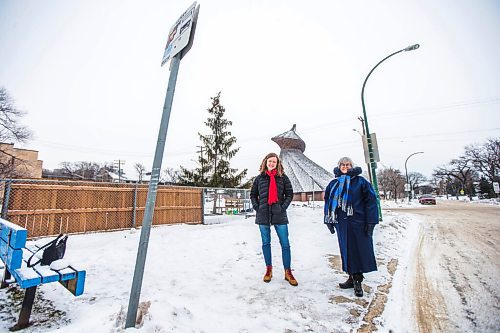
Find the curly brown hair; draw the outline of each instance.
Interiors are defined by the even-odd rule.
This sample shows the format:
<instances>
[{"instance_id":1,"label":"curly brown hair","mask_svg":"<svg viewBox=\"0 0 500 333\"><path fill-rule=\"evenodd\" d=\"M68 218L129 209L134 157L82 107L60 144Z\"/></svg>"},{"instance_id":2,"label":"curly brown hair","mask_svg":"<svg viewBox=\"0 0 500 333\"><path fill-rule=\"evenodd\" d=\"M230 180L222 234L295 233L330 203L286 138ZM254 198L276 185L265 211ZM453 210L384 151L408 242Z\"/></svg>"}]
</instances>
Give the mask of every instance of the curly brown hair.
<instances>
[{"instance_id":1,"label":"curly brown hair","mask_svg":"<svg viewBox=\"0 0 500 333\"><path fill-rule=\"evenodd\" d=\"M272 157L276 157L277 161L276 172L278 176L282 176L284 174L284 170L283 166L279 157L276 153L270 153L265 156L266 157L262 160L259 171L260 173L264 173L268 170L267 167L267 160Z\"/></svg>"}]
</instances>

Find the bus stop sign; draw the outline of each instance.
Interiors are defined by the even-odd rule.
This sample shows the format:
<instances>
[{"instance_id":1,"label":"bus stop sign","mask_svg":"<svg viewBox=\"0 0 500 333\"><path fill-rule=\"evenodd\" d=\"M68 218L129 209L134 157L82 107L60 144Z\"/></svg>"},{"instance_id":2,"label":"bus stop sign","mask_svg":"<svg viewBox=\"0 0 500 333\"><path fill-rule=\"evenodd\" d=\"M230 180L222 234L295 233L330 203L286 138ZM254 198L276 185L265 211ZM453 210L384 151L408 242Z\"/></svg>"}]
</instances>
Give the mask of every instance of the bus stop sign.
<instances>
[{"instance_id":1,"label":"bus stop sign","mask_svg":"<svg viewBox=\"0 0 500 333\"><path fill-rule=\"evenodd\" d=\"M193 38L193 34L191 32L196 22L197 15L196 0L181 16L172 27L169 32L168 39L165 49L161 65L162 66L171 58L173 57L183 50L189 44L191 39Z\"/></svg>"}]
</instances>

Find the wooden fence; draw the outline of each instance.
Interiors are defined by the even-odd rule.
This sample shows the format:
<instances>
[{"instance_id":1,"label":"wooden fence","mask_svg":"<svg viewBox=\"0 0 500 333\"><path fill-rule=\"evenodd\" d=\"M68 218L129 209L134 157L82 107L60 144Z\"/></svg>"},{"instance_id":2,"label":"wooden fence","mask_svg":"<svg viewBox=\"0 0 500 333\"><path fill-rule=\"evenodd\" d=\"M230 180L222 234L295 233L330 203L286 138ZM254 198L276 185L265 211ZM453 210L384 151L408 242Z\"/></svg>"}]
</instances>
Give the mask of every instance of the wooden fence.
<instances>
[{"instance_id":1,"label":"wooden fence","mask_svg":"<svg viewBox=\"0 0 500 333\"><path fill-rule=\"evenodd\" d=\"M128 229L141 226L143 217L148 189L148 185L102 183L62 182L13 182L3 199L7 201L5 218L10 221L28 229L28 237L40 237L62 233L81 233L97 231ZM189 187L158 186L153 222L153 225L183 223L198 224L202 223L202 189Z\"/></svg>"}]
</instances>

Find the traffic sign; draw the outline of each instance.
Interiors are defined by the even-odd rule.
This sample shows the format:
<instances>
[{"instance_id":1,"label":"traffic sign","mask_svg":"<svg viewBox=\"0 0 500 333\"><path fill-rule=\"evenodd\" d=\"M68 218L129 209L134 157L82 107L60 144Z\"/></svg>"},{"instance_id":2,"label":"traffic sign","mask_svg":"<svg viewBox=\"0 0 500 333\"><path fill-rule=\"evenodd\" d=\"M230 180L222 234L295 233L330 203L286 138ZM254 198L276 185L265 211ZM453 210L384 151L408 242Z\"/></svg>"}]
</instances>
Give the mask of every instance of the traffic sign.
<instances>
[{"instance_id":1,"label":"traffic sign","mask_svg":"<svg viewBox=\"0 0 500 333\"><path fill-rule=\"evenodd\" d=\"M148 190L146 200L138 249L127 314L125 328L134 327L136 323L139 302L145 268L146 257L154 211L161 167L164 151L175 88L180 62L184 55L188 52L192 45L199 8L195 2L181 16L170 30L169 37L164 54L162 65L171 59L169 80L161 119Z\"/></svg>"},{"instance_id":2,"label":"traffic sign","mask_svg":"<svg viewBox=\"0 0 500 333\"><path fill-rule=\"evenodd\" d=\"M372 147L373 161L378 162L380 161L378 147L376 135L376 133L371 133L370 136L372 144ZM365 158L365 163L370 164L370 160L368 142L367 137L368 136L364 135L362 137L363 141L363 145Z\"/></svg>"},{"instance_id":3,"label":"traffic sign","mask_svg":"<svg viewBox=\"0 0 500 333\"><path fill-rule=\"evenodd\" d=\"M162 66L171 58L183 50L189 43L192 37L191 30L193 26L194 22L196 18L196 0L181 16L172 27L169 32L168 39L165 49L161 65Z\"/></svg>"},{"instance_id":4,"label":"traffic sign","mask_svg":"<svg viewBox=\"0 0 500 333\"><path fill-rule=\"evenodd\" d=\"M499 182L493 182L493 185L494 191L496 194L500 193L500 187Z\"/></svg>"}]
</instances>

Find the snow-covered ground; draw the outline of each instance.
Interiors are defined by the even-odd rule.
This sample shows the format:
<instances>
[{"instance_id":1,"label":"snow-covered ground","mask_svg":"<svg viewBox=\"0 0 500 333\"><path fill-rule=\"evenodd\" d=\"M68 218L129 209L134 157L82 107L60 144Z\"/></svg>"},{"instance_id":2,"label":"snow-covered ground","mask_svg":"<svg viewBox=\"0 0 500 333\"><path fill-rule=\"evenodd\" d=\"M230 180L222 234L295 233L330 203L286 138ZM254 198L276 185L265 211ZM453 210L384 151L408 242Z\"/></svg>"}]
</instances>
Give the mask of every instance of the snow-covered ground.
<instances>
[{"instance_id":1,"label":"snow-covered ground","mask_svg":"<svg viewBox=\"0 0 500 333\"><path fill-rule=\"evenodd\" d=\"M369 331L375 327L383 332L404 327L403 322L409 318L411 305L401 298L408 275L409 254L417 234L419 220L385 209L383 222L374 231L379 270L365 275L365 297L356 299L352 290L340 290L337 285L347 277L340 270L340 261L336 235L331 235L322 222L322 207L305 207L300 203L293 203L288 210L290 222L289 228L292 253L292 268L300 286L292 287L284 280L279 243L273 231L273 262L275 269L273 280L267 284L261 281L265 268L262 255L259 231L252 218L241 216L207 217L208 225L176 225L153 227L151 234L141 296L142 322L140 328L126 330L142 332L347 332L359 328ZM69 236L66 260L80 262L88 270L84 295L75 298L59 284L53 283L39 287L32 317L33 325L23 332L122 332L127 310L139 238L140 230L123 231ZM0 331L6 331L17 321L22 293L16 288L0 289ZM399 203L386 202L383 207L388 208ZM418 205L415 200L411 205Z\"/></svg>"}]
</instances>

